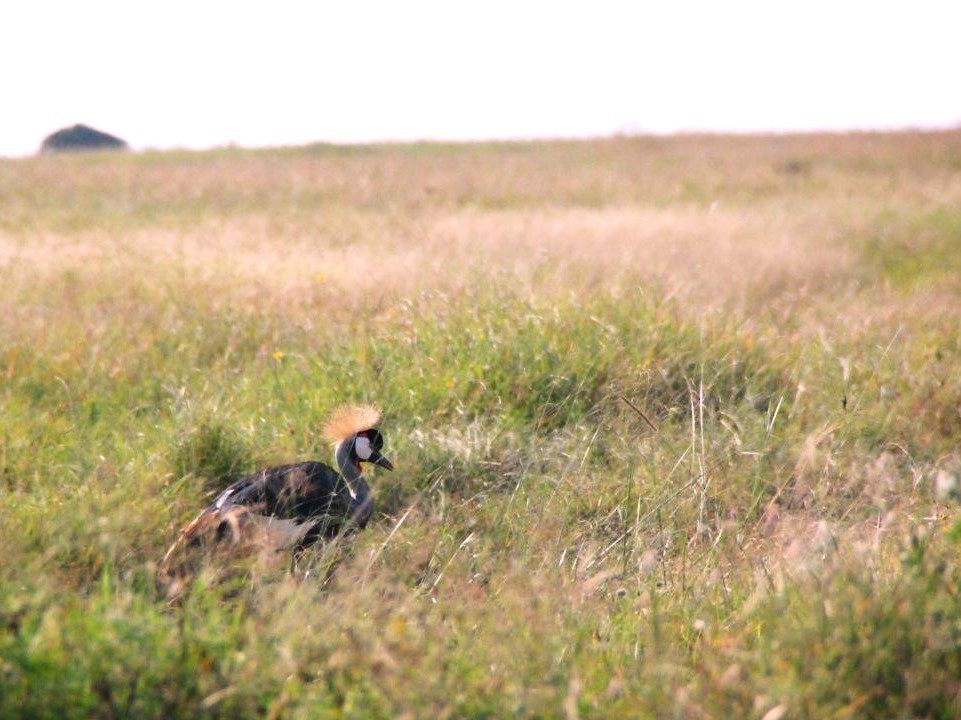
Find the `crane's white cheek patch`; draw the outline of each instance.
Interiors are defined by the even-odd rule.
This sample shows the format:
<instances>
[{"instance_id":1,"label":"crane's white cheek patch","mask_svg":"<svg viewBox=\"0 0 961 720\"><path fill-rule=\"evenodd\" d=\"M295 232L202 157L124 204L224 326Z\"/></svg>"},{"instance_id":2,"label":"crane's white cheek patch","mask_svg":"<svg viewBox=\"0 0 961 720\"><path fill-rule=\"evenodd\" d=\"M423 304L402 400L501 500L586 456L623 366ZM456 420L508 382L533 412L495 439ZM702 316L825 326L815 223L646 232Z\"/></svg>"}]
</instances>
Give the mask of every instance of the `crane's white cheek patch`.
<instances>
[{"instance_id":1,"label":"crane's white cheek patch","mask_svg":"<svg viewBox=\"0 0 961 720\"><path fill-rule=\"evenodd\" d=\"M365 437L358 437L355 442L355 451L358 458L362 460L368 460L372 454L369 439Z\"/></svg>"}]
</instances>

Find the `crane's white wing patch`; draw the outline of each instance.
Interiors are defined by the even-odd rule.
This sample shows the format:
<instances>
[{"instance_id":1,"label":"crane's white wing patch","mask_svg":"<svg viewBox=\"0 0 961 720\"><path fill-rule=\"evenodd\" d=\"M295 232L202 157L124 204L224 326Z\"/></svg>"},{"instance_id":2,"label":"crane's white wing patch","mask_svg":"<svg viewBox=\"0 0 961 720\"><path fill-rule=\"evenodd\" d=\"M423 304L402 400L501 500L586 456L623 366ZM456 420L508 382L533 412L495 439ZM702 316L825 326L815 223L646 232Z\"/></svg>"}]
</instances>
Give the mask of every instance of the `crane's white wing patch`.
<instances>
[{"instance_id":1,"label":"crane's white wing patch","mask_svg":"<svg viewBox=\"0 0 961 720\"><path fill-rule=\"evenodd\" d=\"M220 510L223 506L227 499L233 494L234 490L232 489L228 489L219 496L215 502L216 509Z\"/></svg>"},{"instance_id":2,"label":"crane's white wing patch","mask_svg":"<svg viewBox=\"0 0 961 720\"><path fill-rule=\"evenodd\" d=\"M294 520L258 515L250 515L249 520L257 525L263 532L268 545L277 549L285 549L293 546L300 542L308 532L316 523L312 521L298 522Z\"/></svg>"}]
</instances>

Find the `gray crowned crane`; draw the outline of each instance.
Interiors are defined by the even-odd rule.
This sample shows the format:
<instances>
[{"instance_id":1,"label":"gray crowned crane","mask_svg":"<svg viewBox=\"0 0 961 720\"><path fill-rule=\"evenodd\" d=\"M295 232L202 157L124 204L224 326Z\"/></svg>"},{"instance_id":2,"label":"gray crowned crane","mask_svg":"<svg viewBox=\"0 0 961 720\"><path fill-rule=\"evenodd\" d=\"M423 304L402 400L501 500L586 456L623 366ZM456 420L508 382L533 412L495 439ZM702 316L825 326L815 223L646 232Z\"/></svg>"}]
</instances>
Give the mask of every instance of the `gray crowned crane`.
<instances>
[{"instance_id":1,"label":"gray crowned crane","mask_svg":"<svg viewBox=\"0 0 961 720\"><path fill-rule=\"evenodd\" d=\"M337 470L321 462L309 461L275 467L249 475L229 486L183 530L162 561L165 566L177 546L192 547L229 541L233 544L256 545L262 550L302 549L322 538L331 538L348 531L365 527L373 511L373 497L364 476L362 463L369 463L390 470L394 468L382 451L384 437L377 429L383 418L381 410L373 405L342 406L332 413L324 428L324 436L333 443Z\"/></svg>"}]
</instances>

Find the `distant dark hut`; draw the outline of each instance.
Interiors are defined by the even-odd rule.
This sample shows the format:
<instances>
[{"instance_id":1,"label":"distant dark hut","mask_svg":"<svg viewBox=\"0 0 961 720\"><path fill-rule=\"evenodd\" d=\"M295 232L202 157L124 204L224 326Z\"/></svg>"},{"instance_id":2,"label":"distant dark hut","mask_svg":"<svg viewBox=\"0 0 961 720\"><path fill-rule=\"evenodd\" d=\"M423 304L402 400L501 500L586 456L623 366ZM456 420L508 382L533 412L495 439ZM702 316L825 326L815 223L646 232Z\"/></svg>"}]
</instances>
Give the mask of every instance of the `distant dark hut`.
<instances>
[{"instance_id":1,"label":"distant dark hut","mask_svg":"<svg viewBox=\"0 0 961 720\"><path fill-rule=\"evenodd\" d=\"M59 130L51 134L44 139L40 149L41 154L73 152L113 150L118 151L127 151L129 147L126 142L116 137L81 124Z\"/></svg>"}]
</instances>

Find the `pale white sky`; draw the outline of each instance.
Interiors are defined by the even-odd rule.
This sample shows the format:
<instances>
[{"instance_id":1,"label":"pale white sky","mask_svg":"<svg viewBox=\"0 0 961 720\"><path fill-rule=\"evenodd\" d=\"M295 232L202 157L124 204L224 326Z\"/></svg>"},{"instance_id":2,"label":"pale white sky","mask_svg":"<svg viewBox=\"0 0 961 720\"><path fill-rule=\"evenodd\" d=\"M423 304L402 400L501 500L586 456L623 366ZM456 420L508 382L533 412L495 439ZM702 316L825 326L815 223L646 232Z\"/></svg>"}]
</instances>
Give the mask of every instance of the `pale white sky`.
<instances>
[{"instance_id":1,"label":"pale white sky","mask_svg":"<svg viewBox=\"0 0 961 720\"><path fill-rule=\"evenodd\" d=\"M0 155L30 155L49 132L80 122L120 136L137 149L391 140L511 138L605 135L617 132L736 131L922 127L961 125L961 4L958 0L850 1L845 0L620 2L597 0L578 2L367 0L246 2L99 0L22 0L0 5Z\"/></svg>"}]
</instances>

